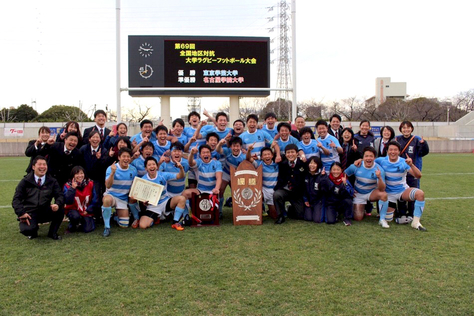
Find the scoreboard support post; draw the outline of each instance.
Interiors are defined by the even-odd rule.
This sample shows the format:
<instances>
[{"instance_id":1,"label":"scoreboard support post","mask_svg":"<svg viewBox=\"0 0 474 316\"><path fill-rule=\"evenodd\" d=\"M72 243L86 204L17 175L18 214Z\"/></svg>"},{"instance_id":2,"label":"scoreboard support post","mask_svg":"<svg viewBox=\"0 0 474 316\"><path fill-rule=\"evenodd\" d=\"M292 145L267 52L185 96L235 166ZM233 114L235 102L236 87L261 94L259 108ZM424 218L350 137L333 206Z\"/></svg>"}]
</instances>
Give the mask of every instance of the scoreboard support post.
<instances>
[{"instance_id":1,"label":"scoreboard support post","mask_svg":"<svg viewBox=\"0 0 474 316\"><path fill-rule=\"evenodd\" d=\"M229 103L230 107L229 112L229 126L232 127L234 121L240 118L239 101L240 97L238 96L229 96Z\"/></svg>"}]
</instances>

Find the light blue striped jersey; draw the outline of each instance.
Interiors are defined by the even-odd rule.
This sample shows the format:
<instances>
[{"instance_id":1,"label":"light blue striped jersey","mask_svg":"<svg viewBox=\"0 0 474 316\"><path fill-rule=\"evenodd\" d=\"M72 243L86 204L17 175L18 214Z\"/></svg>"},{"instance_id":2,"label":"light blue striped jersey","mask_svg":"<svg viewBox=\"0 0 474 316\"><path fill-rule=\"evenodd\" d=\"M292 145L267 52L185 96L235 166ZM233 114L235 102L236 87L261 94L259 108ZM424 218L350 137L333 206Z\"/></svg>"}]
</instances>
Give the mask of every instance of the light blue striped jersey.
<instances>
[{"instance_id":1,"label":"light blue striped jersey","mask_svg":"<svg viewBox=\"0 0 474 316\"><path fill-rule=\"evenodd\" d=\"M280 137L277 141L278 147L279 145L280 151L283 155L285 151L285 147L290 144L294 144L298 146L299 142L296 138L290 135L287 141L283 141Z\"/></svg>"},{"instance_id":2,"label":"light blue striped jersey","mask_svg":"<svg viewBox=\"0 0 474 316\"><path fill-rule=\"evenodd\" d=\"M133 180L138 174L137 169L133 166L129 165L127 169L121 169L118 162L116 164L117 168L114 176L114 180L112 185L110 188L106 189L106 193L111 195L121 200L128 201L128 196ZM110 165L106 171L106 180L111 175L112 171Z\"/></svg>"},{"instance_id":3,"label":"light blue striped jersey","mask_svg":"<svg viewBox=\"0 0 474 316\"><path fill-rule=\"evenodd\" d=\"M265 123L262 128L262 130L266 132L273 138L278 134L277 125L278 124L275 124L273 129L269 129Z\"/></svg>"},{"instance_id":4,"label":"light blue striped jersey","mask_svg":"<svg viewBox=\"0 0 474 316\"><path fill-rule=\"evenodd\" d=\"M390 162L388 156L376 158L375 162L381 166L385 170L386 188L386 193L400 193L409 187L406 182L406 174L411 168L405 161L405 159L399 156L397 162Z\"/></svg>"},{"instance_id":5,"label":"light blue striped jersey","mask_svg":"<svg viewBox=\"0 0 474 316\"><path fill-rule=\"evenodd\" d=\"M223 172L228 175L230 175L230 166L232 166L236 169L238 167L240 163L246 159L246 155L244 154L240 151L240 154L238 156L234 156L231 149L229 148L224 148L223 151L224 163L221 165L223 165ZM222 163L222 159L221 162Z\"/></svg>"},{"instance_id":6,"label":"light blue striped jersey","mask_svg":"<svg viewBox=\"0 0 474 316\"><path fill-rule=\"evenodd\" d=\"M375 173L378 167L379 171L380 169L382 179L383 179L385 183L385 173L382 167L375 162L373 167L369 169L365 167L363 160L361 166L358 168L353 164L348 167L345 171L346 175L349 176L355 175L355 189L358 193L365 194L369 193L377 187L377 183L378 179Z\"/></svg>"},{"instance_id":7,"label":"light blue striped jersey","mask_svg":"<svg viewBox=\"0 0 474 316\"><path fill-rule=\"evenodd\" d=\"M212 159L209 163L204 163L200 158L195 160L196 165L192 169L196 170L198 177L198 182L197 189L202 193L212 193L212 190L215 188L217 179L215 174L218 172L222 173L222 167L221 163L217 160Z\"/></svg>"},{"instance_id":8,"label":"light blue striped jersey","mask_svg":"<svg viewBox=\"0 0 474 316\"><path fill-rule=\"evenodd\" d=\"M337 148L341 148L341 146L338 140L333 136L329 134L328 133L324 140L320 137L317 139L322 143L323 147L329 150L329 155L325 155L323 151L321 151L321 159L323 166L327 169L325 170L330 170L332 163L336 162L340 162L339 153L338 155ZM331 148L330 144L332 140L336 145L336 147L335 148Z\"/></svg>"},{"instance_id":9,"label":"light blue striped jersey","mask_svg":"<svg viewBox=\"0 0 474 316\"><path fill-rule=\"evenodd\" d=\"M184 131L181 135L181 136L178 137L173 135L175 137L176 137L181 144L186 145L189 139L187 136L187 135L184 134Z\"/></svg>"},{"instance_id":10,"label":"light blue striped jersey","mask_svg":"<svg viewBox=\"0 0 474 316\"><path fill-rule=\"evenodd\" d=\"M262 179L262 183L263 187L268 188L273 190L276 185L278 180L278 176L279 168L278 164L272 161L272 163L271 164L267 164L262 160L254 160L254 165L257 169L260 165L264 166L262 168L263 172Z\"/></svg>"},{"instance_id":11,"label":"light blue striped jersey","mask_svg":"<svg viewBox=\"0 0 474 316\"><path fill-rule=\"evenodd\" d=\"M185 173L185 177L181 179L177 179L173 180L167 182L167 191L173 196L181 194L185 188L185 182L186 174L189 170L189 164L187 160L182 157L180 162L183 167ZM181 170L177 167L176 167L174 162L170 161L168 162L164 162L161 164L159 169L160 173L173 173L178 174Z\"/></svg>"},{"instance_id":12,"label":"light blue striped jersey","mask_svg":"<svg viewBox=\"0 0 474 316\"><path fill-rule=\"evenodd\" d=\"M148 173L143 176L142 179L150 181L163 186L164 187L159 201L158 204L159 205L166 202L169 197L167 194L167 182L171 181L176 179L177 174L173 173L165 172L158 172L156 178L152 179L149 177Z\"/></svg>"},{"instance_id":13,"label":"light blue striped jersey","mask_svg":"<svg viewBox=\"0 0 474 316\"><path fill-rule=\"evenodd\" d=\"M166 141L166 144L162 146L160 145L159 144L158 140L157 140L153 143L154 147L154 152L153 156L158 157L158 161L165 152L170 149L171 143L170 141Z\"/></svg>"},{"instance_id":14,"label":"light blue striped jersey","mask_svg":"<svg viewBox=\"0 0 474 316\"><path fill-rule=\"evenodd\" d=\"M133 166L137 169L138 175L140 177L141 177L146 174L145 164L144 166L144 164L145 160L141 154L140 156L132 161L131 164Z\"/></svg>"},{"instance_id":15,"label":"light blue striped jersey","mask_svg":"<svg viewBox=\"0 0 474 316\"><path fill-rule=\"evenodd\" d=\"M247 131L241 134L240 137L242 140L243 144L243 148L247 150L249 146L255 143L254 148L252 151L252 154L256 154L260 156L261 149L265 147L270 147L273 141L273 139L269 134L262 130L258 129L253 133L251 133Z\"/></svg>"},{"instance_id":16,"label":"light blue striped jersey","mask_svg":"<svg viewBox=\"0 0 474 316\"><path fill-rule=\"evenodd\" d=\"M187 136L188 140L193 136L196 130L196 129L190 126L186 127L185 127L183 131L183 134ZM189 148L195 147L197 143L199 147L201 144L205 144L206 141L204 137L203 139L199 139L195 142L192 143ZM204 129L207 125L203 127ZM184 143L183 145L185 145Z\"/></svg>"},{"instance_id":17,"label":"light blue striped jersey","mask_svg":"<svg viewBox=\"0 0 474 316\"><path fill-rule=\"evenodd\" d=\"M314 156L319 157L321 156L320 149L317 145L317 141L313 139L311 139L309 143L310 144L306 144L302 141L299 141L297 145L298 146L298 150L302 150L304 153L307 159Z\"/></svg>"},{"instance_id":18,"label":"light blue striped jersey","mask_svg":"<svg viewBox=\"0 0 474 316\"><path fill-rule=\"evenodd\" d=\"M142 134L141 132L131 137L130 140L131 143L135 140L137 144L141 143L143 139ZM149 140L152 142L156 141L156 133L153 131Z\"/></svg>"}]
</instances>

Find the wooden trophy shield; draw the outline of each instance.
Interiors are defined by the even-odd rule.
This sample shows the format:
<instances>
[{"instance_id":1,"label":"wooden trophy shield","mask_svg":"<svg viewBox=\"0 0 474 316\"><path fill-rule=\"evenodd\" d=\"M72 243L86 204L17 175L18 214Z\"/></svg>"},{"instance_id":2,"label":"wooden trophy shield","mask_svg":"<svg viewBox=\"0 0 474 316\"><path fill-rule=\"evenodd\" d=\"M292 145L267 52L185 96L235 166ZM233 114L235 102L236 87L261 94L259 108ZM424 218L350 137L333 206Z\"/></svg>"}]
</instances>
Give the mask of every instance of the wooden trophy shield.
<instances>
[{"instance_id":1,"label":"wooden trophy shield","mask_svg":"<svg viewBox=\"0 0 474 316\"><path fill-rule=\"evenodd\" d=\"M244 160L240 164L236 170L232 165L231 168L231 179L233 214L233 221L234 225L262 225L262 202L263 198L262 183L262 165L257 170L250 161Z\"/></svg>"},{"instance_id":2,"label":"wooden trophy shield","mask_svg":"<svg viewBox=\"0 0 474 316\"><path fill-rule=\"evenodd\" d=\"M193 193L191 200L191 209L193 220L193 226L215 226L219 225L219 205L214 203L210 199L211 194L205 193L197 194Z\"/></svg>"}]
</instances>

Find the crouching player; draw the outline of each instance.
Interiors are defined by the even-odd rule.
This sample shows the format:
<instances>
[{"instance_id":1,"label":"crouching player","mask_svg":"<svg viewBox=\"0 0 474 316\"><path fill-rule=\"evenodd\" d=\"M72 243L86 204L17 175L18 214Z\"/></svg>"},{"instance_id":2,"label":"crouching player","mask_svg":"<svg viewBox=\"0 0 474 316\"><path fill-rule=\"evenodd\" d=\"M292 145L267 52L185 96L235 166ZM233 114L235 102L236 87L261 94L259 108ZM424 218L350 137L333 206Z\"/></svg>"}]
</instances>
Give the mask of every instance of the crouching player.
<instances>
[{"instance_id":1,"label":"crouching player","mask_svg":"<svg viewBox=\"0 0 474 316\"><path fill-rule=\"evenodd\" d=\"M420 220L425 206L424 193L422 190L408 186L406 180L407 172L418 179L422 176L421 172L414 164L411 158L407 157L406 159L399 157L401 149L400 143L391 140L388 144L388 155L385 157L380 157L375 160L385 171L386 175L386 191L388 195L389 207L388 206L389 212L393 212L398 201L414 201L414 216L411 225L414 229L421 231L426 231L426 229L421 225Z\"/></svg>"},{"instance_id":2,"label":"crouching player","mask_svg":"<svg viewBox=\"0 0 474 316\"><path fill-rule=\"evenodd\" d=\"M105 186L106 184L106 191L103 196L102 214L104 222L104 229L103 236L106 237L110 236L110 220L112 213L112 207L114 207L116 211L118 219L117 221L119 226L124 228L128 227L129 223L128 196L132 183L137 173L136 168L130 165L132 151L128 148L121 148L118 153L118 158L119 162L113 164L107 168ZM138 221L138 211L135 215L134 207L131 207L134 218Z\"/></svg>"},{"instance_id":3,"label":"crouching player","mask_svg":"<svg viewBox=\"0 0 474 316\"><path fill-rule=\"evenodd\" d=\"M252 158L252 151L254 144L248 146L248 150L246 155L246 159L252 163L256 169L262 164L262 180L263 202L267 205L269 210L268 212L269 216L273 219L277 219L278 215L273 201L274 187L276 186L278 179L279 165L274 162L274 154L271 148L267 147L262 148L260 152L261 160L256 160Z\"/></svg>"},{"instance_id":4,"label":"crouching player","mask_svg":"<svg viewBox=\"0 0 474 316\"><path fill-rule=\"evenodd\" d=\"M211 147L206 144L199 147L199 152L200 158L195 160L194 157L198 150L197 146L192 148L188 160L190 168L196 171L198 180L197 189L188 189L184 191L182 195L187 199L191 199L193 193L197 194L206 193L212 194L218 196L220 191L219 189L222 183L222 167L221 162L212 158Z\"/></svg>"},{"instance_id":5,"label":"crouching player","mask_svg":"<svg viewBox=\"0 0 474 316\"><path fill-rule=\"evenodd\" d=\"M349 177L355 174L355 194L353 202L354 206L354 220L361 221L364 217L366 203L371 202L378 201L380 209L380 217L379 224L384 228L389 228L387 221L391 221L393 218L393 211L387 214L388 205L385 180L385 173L382 167L375 162L376 150L372 147L364 147L363 154L362 163L358 160L344 171Z\"/></svg>"},{"instance_id":6,"label":"crouching player","mask_svg":"<svg viewBox=\"0 0 474 316\"><path fill-rule=\"evenodd\" d=\"M179 222L181 216L186 216L187 213L186 208L186 198L180 195L172 197L168 196L166 188L169 181L184 179L185 173L183 165L179 161L174 161L175 167L179 169L179 173L163 172L158 173L158 161L153 157L147 157L145 160L145 166L147 173L141 178L161 185L164 187L159 201L157 206L155 206L148 204L145 214L140 218L139 225L140 228L145 229L151 227L157 218L164 218L174 211L174 214L172 228L181 231L185 229Z\"/></svg>"}]
</instances>

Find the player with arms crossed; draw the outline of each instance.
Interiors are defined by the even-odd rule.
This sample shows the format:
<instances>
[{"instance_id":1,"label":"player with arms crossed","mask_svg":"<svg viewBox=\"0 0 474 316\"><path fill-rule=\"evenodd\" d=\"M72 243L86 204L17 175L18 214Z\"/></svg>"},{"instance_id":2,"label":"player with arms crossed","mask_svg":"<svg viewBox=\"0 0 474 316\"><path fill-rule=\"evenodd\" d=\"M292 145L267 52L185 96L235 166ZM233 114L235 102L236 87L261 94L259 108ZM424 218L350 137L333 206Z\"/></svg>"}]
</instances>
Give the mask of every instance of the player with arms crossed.
<instances>
[{"instance_id":1,"label":"player with arms crossed","mask_svg":"<svg viewBox=\"0 0 474 316\"><path fill-rule=\"evenodd\" d=\"M389 212L393 212L398 200L399 201L414 201L414 216L411 225L414 229L421 231L426 231L426 229L421 225L420 220L425 206L424 193L421 189L407 186L406 177L408 173L418 179L422 176L420 170L416 167L411 158L406 154L406 159L399 157L401 149L400 143L391 140L388 144L388 153L387 157L379 157L374 161L378 164L385 170L387 183L386 190L388 195L389 207Z\"/></svg>"}]
</instances>

